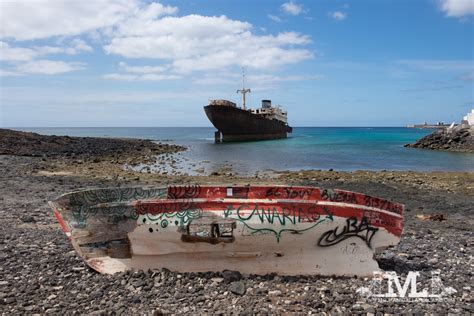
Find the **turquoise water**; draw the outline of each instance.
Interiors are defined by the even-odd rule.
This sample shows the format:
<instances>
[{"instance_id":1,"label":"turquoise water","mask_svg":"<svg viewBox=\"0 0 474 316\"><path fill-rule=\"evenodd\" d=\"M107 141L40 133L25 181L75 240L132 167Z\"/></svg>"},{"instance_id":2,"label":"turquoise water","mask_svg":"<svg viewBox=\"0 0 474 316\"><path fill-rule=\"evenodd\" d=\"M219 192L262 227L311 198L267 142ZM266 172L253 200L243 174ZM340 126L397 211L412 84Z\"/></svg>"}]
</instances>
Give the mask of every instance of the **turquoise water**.
<instances>
[{"instance_id":1,"label":"turquoise water","mask_svg":"<svg viewBox=\"0 0 474 316\"><path fill-rule=\"evenodd\" d=\"M393 127L297 127L288 139L255 142L220 144L214 144L213 139L214 128L135 128L17 128L20 130L37 132L43 134L78 136L120 137L144 138L182 144L190 149L182 154L180 159L188 165L201 164L209 172L229 165L240 174L252 174L257 171L276 170L328 169L351 171L356 170L408 170L431 171L474 171L474 154L442 152L418 149L404 148L404 144L413 142L432 131L427 130Z\"/></svg>"}]
</instances>

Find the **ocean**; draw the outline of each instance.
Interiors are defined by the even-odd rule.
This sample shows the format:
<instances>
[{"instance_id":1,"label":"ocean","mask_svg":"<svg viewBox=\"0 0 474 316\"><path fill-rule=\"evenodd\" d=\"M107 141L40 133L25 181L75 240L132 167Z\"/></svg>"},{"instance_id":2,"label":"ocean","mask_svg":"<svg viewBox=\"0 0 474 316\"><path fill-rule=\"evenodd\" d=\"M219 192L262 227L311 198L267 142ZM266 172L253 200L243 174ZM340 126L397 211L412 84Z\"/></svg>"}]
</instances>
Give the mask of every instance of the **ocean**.
<instances>
[{"instance_id":1,"label":"ocean","mask_svg":"<svg viewBox=\"0 0 474 316\"><path fill-rule=\"evenodd\" d=\"M41 134L79 136L143 138L159 141L179 144L189 147L187 151L179 154L178 161L179 168L192 175L196 169L204 169L207 173L224 168L232 168L233 172L244 175L250 175L260 172L270 171L319 169L324 170L332 169L343 171L366 170L402 170L425 171L474 171L474 154L445 152L408 148L403 147L404 144L413 142L431 132L430 130L395 127L296 127L290 137L286 139L252 142L215 144L213 140L214 128L208 127L119 127L115 128L14 128L18 130L37 132Z\"/></svg>"}]
</instances>

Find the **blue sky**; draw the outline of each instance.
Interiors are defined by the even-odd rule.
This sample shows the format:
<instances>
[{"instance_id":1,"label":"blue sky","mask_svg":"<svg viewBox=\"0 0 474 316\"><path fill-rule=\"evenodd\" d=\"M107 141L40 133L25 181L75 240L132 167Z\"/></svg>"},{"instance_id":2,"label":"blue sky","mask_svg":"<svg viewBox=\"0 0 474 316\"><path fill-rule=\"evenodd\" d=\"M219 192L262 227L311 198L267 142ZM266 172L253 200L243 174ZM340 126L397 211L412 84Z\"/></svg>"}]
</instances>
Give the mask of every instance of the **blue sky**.
<instances>
[{"instance_id":1,"label":"blue sky","mask_svg":"<svg viewBox=\"0 0 474 316\"><path fill-rule=\"evenodd\" d=\"M0 127L48 126L210 126L202 108L212 98L225 98L241 103L235 89L241 88L241 67L245 68L248 87L253 90L248 99L253 106L259 105L261 99L268 98L288 109L290 124L294 126L402 126L416 122L459 121L474 105L474 0L375 0L345 1L329 0L307 1L146 1L105 0L89 1L56 0L17 1L7 0L0 3Z\"/></svg>"}]
</instances>

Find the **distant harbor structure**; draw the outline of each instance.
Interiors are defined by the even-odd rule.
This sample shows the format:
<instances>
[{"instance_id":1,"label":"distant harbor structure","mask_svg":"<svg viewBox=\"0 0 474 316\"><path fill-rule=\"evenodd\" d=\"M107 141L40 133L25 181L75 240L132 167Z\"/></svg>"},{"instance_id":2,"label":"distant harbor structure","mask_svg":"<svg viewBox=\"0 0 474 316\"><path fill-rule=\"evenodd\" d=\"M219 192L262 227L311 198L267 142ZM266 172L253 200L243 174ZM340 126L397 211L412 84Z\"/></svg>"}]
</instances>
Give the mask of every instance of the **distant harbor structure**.
<instances>
[{"instance_id":1,"label":"distant harbor structure","mask_svg":"<svg viewBox=\"0 0 474 316\"><path fill-rule=\"evenodd\" d=\"M407 125L407 128L419 128L434 129L438 128L442 129L444 128L453 129L454 127L467 128L474 128L474 109L472 109L468 114L464 116L460 123L460 124L454 122L450 124L446 124L443 122L439 122L436 124L429 124L426 122L422 124L411 124Z\"/></svg>"},{"instance_id":2,"label":"distant harbor structure","mask_svg":"<svg viewBox=\"0 0 474 316\"><path fill-rule=\"evenodd\" d=\"M470 127L474 127L474 109L472 109L470 113L469 113L465 116L464 116L462 121L461 124L466 124L470 126Z\"/></svg>"},{"instance_id":3,"label":"distant harbor structure","mask_svg":"<svg viewBox=\"0 0 474 316\"><path fill-rule=\"evenodd\" d=\"M427 129L444 128L449 127L450 125L443 122L439 122L436 124L429 124L426 122L422 123L424 124L411 124L407 125L407 128L423 128Z\"/></svg>"}]
</instances>

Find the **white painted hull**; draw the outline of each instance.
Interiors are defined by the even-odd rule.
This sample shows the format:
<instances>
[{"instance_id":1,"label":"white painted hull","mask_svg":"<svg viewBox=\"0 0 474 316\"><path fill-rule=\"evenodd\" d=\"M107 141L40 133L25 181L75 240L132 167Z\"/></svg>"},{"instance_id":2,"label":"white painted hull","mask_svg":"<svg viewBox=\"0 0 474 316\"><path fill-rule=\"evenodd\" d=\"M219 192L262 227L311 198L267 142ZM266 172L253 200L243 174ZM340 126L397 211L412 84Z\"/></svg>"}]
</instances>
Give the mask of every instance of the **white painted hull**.
<instances>
[{"instance_id":1,"label":"white painted hull","mask_svg":"<svg viewBox=\"0 0 474 316\"><path fill-rule=\"evenodd\" d=\"M245 197L228 196L229 187L199 187L200 192L191 197L162 194L138 200L134 198L117 202L106 196L103 204L93 202L80 210L88 210L89 214L86 222L77 221L77 205L71 199L71 195L65 195L51 204L77 251L92 268L104 273L113 273L130 269L166 268L173 271L192 272L235 270L249 274L261 274L276 273L286 275L313 275L368 276L380 268L373 258L374 253L399 242L403 224L403 206L395 203L386 204L377 199L380 208L372 206L372 200L366 196L343 191L338 192L343 198L327 199L319 188L291 188L295 192L312 189L310 194L297 194L293 196L268 196L268 187L247 187ZM124 216L124 220L115 221L117 207L121 207L122 214L137 216ZM272 187L280 190L287 187ZM109 244L104 250L104 243ZM101 227L108 232L100 231Z\"/></svg>"}]
</instances>

